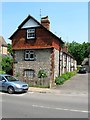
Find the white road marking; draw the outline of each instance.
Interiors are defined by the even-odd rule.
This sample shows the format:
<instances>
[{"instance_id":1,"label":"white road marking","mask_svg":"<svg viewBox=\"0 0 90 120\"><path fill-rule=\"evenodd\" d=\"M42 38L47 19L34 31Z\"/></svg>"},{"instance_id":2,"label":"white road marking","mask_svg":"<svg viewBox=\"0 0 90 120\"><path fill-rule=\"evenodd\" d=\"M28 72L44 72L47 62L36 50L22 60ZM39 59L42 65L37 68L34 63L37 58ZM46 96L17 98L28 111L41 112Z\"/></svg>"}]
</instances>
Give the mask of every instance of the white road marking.
<instances>
[{"instance_id":1,"label":"white road marking","mask_svg":"<svg viewBox=\"0 0 90 120\"><path fill-rule=\"evenodd\" d=\"M10 94L2 92L0 94L2 95L15 96L23 96L29 94L33 94L35 92L30 92L17 94Z\"/></svg>"},{"instance_id":2,"label":"white road marking","mask_svg":"<svg viewBox=\"0 0 90 120\"><path fill-rule=\"evenodd\" d=\"M77 110L71 109L59 108L49 107L36 105L32 105L33 107L42 108L50 109L61 110L70 111L75 112L79 112L88 113L88 111L82 110ZM89 112L90 112L90 111L89 110Z\"/></svg>"},{"instance_id":3,"label":"white road marking","mask_svg":"<svg viewBox=\"0 0 90 120\"><path fill-rule=\"evenodd\" d=\"M35 92L29 92L27 93L33 94Z\"/></svg>"}]
</instances>

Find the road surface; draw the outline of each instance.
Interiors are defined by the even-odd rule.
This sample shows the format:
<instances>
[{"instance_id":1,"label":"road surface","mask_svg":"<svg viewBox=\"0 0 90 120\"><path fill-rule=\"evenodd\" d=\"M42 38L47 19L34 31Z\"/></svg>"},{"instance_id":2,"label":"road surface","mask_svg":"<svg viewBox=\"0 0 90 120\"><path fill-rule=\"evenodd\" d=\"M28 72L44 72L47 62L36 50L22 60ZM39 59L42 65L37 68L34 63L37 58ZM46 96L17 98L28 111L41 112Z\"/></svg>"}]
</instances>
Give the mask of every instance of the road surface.
<instances>
[{"instance_id":1,"label":"road surface","mask_svg":"<svg viewBox=\"0 0 90 120\"><path fill-rule=\"evenodd\" d=\"M88 76L87 74L83 74L81 75L77 75L72 78L72 81L68 81L62 86L55 89L57 92L52 93L54 92L48 93L49 92L43 93L35 92L31 92L20 94L16 94L10 95L6 93L0 93L3 95L0 95L0 105L2 108L2 114L1 112L0 115L1 117L1 113L3 118L88 118L88 81Z\"/></svg>"}]
</instances>

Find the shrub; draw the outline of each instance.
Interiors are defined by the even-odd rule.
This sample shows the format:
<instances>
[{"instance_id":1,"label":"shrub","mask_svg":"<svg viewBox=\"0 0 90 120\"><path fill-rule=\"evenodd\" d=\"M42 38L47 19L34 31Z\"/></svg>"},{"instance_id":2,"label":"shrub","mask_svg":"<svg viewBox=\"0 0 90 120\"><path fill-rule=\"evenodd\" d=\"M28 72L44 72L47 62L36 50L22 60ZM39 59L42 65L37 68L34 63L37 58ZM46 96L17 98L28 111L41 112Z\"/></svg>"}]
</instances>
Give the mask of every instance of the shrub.
<instances>
[{"instance_id":1,"label":"shrub","mask_svg":"<svg viewBox=\"0 0 90 120\"><path fill-rule=\"evenodd\" d=\"M60 77L56 77L55 82L57 85L60 85L64 83L65 79L59 76Z\"/></svg>"},{"instance_id":2,"label":"shrub","mask_svg":"<svg viewBox=\"0 0 90 120\"><path fill-rule=\"evenodd\" d=\"M60 76L66 80L68 80L69 76L69 74L65 73L67 74L62 74L62 76Z\"/></svg>"},{"instance_id":3,"label":"shrub","mask_svg":"<svg viewBox=\"0 0 90 120\"><path fill-rule=\"evenodd\" d=\"M1 63L2 70L6 72L7 74L11 74L12 70L12 67L13 59L9 57L3 57Z\"/></svg>"},{"instance_id":4,"label":"shrub","mask_svg":"<svg viewBox=\"0 0 90 120\"><path fill-rule=\"evenodd\" d=\"M39 70L38 74L38 78L43 78L47 77L47 75L45 71L46 70Z\"/></svg>"},{"instance_id":5,"label":"shrub","mask_svg":"<svg viewBox=\"0 0 90 120\"><path fill-rule=\"evenodd\" d=\"M4 71L0 71L0 74L5 74L5 72Z\"/></svg>"},{"instance_id":6,"label":"shrub","mask_svg":"<svg viewBox=\"0 0 90 120\"><path fill-rule=\"evenodd\" d=\"M62 74L62 75L55 78L55 83L58 85L64 84L65 81L68 80L77 73L77 71L73 71L71 72L67 72L64 74Z\"/></svg>"}]
</instances>

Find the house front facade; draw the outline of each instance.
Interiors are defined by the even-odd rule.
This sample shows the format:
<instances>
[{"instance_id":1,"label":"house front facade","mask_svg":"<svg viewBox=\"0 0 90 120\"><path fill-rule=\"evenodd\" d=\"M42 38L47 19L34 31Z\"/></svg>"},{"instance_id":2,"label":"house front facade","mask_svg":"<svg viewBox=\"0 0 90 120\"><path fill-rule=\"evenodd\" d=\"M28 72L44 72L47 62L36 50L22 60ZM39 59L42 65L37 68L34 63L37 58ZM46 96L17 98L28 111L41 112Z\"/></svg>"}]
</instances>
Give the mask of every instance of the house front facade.
<instances>
[{"instance_id":1,"label":"house front facade","mask_svg":"<svg viewBox=\"0 0 90 120\"><path fill-rule=\"evenodd\" d=\"M48 19L48 17L45 17L41 19L41 23L39 23L36 19L29 15L21 24L18 28L13 34L10 38L12 41L12 47L14 54L13 72L14 77L15 76L16 76L20 77L18 78L33 85L35 85L39 84L38 72L41 70L43 70L46 72L47 76L45 81L45 85L53 85L55 81L54 80L55 76L58 76L59 74L59 55L61 48L61 47L64 43L63 41L51 32L50 31L50 22Z\"/></svg>"},{"instance_id":2,"label":"house front facade","mask_svg":"<svg viewBox=\"0 0 90 120\"><path fill-rule=\"evenodd\" d=\"M13 33L10 38L12 41L12 47L14 54L13 73L14 76L18 76L19 80L20 78L21 80L31 84L32 85L40 85L40 80L38 76L38 73L42 70L46 73L46 77L44 80L44 85L52 87L54 84L55 86L55 77L56 77L61 74L60 64L60 53L62 46L64 43L62 40L50 31L50 22L48 18L48 16L41 18L41 22L38 22L36 19L29 15L19 26L17 30ZM64 70L63 71L64 73Z\"/></svg>"}]
</instances>

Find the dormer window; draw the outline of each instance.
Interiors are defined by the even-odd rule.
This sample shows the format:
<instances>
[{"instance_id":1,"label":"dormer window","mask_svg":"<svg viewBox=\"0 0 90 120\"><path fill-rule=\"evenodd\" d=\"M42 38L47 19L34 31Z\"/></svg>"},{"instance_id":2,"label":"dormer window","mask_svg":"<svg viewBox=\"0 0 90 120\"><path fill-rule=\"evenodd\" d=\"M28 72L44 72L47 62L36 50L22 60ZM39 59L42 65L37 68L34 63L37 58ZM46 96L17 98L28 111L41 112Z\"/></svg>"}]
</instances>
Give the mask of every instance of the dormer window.
<instances>
[{"instance_id":1,"label":"dormer window","mask_svg":"<svg viewBox=\"0 0 90 120\"><path fill-rule=\"evenodd\" d=\"M29 28L31 29L27 29L27 39L35 39L35 29L33 28Z\"/></svg>"}]
</instances>

